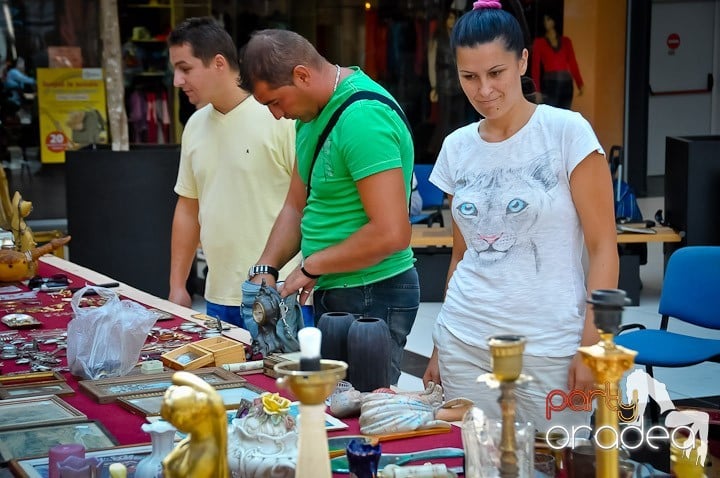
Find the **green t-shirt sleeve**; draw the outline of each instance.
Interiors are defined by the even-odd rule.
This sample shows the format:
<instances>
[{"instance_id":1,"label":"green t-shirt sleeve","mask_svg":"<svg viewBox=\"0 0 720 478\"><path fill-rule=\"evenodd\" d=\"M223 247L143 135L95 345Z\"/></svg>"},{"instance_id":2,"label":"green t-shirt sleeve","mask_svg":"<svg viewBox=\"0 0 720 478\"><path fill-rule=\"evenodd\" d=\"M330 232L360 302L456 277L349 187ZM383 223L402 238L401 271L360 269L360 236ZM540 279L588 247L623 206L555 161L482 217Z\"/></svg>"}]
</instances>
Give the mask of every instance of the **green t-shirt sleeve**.
<instances>
[{"instance_id":1,"label":"green t-shirt sleeve","mask_svg":"<svg viewBox=\"0 0 720 478\"><path fill-rule=\"evenodd\" d=\"M344 113L338 122L338 135L341 151L347 168L354 181L358 181L371 175L394 168L402 168L401 145L407 132L407 128L398 114L387 106L372 100L365 100L353 104Z\"/></svg>"}]
</instances>

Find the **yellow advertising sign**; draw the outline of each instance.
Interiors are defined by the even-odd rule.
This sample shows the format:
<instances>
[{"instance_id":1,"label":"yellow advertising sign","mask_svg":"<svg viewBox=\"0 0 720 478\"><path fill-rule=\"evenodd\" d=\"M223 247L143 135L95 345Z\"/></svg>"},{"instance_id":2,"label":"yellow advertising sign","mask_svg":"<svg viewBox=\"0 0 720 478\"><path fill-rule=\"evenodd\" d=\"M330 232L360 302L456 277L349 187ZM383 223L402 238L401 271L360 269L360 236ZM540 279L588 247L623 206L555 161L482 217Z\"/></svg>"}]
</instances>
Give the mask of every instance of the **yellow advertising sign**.
<instances>
[{"instance_id":1,"label":"yellow advertising sign","mask_svg":"<svg viewBox=\"0 0 720 478\"><path fill-rule=\"evenodd\" d=\"M37 73L37 89L38 99L41 160L44 163L61 163L65 161L65 151L78 149L91 144L104 144L108 141L105 88L102 68L38 68Z\"/></svg>"}]
</instances>

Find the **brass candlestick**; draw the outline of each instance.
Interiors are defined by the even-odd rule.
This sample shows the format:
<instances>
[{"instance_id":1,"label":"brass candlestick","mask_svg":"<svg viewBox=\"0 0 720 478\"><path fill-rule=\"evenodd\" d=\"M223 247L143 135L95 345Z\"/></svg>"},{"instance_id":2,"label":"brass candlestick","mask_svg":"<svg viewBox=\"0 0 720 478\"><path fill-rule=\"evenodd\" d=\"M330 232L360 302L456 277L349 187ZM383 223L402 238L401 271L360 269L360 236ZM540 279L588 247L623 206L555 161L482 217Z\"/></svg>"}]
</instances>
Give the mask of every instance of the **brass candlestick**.
<instances>
[{"instance_id":1,"label":"brass candlestick","mask_svg":"<svg viewBox=\"0 0 720 478\"><path fill-rule=\"evenodd\" d=\"M524 337L515 335L492 336L488 341L492 358L492 374L485 374L478 378L478 382L483 382L492 388L500 388L501 393L498 400L500 404L502 416L500 475L503 478L515 478L519 475L515 423L516 406L515 392L516 386L531 379L521 374L522 368L522 354L524 350L526 341Z\"/></svg>"},{"instance_id":2,"label":"brass candlestick","mask_svg":"<svg viewBox=\"0 0 720 478\"><path fill-rule=\"evenodd\" d=\"M615 344L614 337L617 333L621 323L623 306L628 302L624 291L618 289L594 290L588 302L593 305L594 322L602 339L598 344L579 348L585 364L590 367L594 375L596 387L603 390L611 397L619 397L618 383L624 372L633 366L636 352ZM596 423L597 435L594 440L600 445L595 447L596 461L596 476L604 478L618 478L619 474L618 447L608 445L612 443L615 436L619 436L618 423L618 410L611 409L607 400L599 396L596 400L597 418Z\"/></svg>"},{"instance_id":3,"label":"brass candlestick","mask_svg":"<svg viewBox=\"0 0 720 478\"><path fill-rule=\"evenodd\" d=\"M331 472L325 422L325 401L333 392L338 382L345 377L348 364L341 361L321 359L320 371L301 371L299 362L284 362L275 365L274 370L278 375L277 384L281 387L290 389L300 402L298 456L295 474L296 478L331 478Z\"/></svg>"}]
</instances>

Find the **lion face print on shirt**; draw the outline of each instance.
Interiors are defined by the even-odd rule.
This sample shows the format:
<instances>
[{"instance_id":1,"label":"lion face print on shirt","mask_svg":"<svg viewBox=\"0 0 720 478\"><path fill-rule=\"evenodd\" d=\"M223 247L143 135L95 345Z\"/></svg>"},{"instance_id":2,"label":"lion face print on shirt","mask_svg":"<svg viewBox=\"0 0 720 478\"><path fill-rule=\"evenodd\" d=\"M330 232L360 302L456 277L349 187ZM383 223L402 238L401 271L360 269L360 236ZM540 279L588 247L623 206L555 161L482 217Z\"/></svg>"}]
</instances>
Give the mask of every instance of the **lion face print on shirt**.
<instances>
[{"instance_id":1,"label":"lion face print on shirt","mask_svg":"<svg viewBox=\"0 0 720 478\"><path fill-rule=\"evenodd\" d=\"M533 236L541 213L548 210L553 199L550 193L558 184L558 170L552 158L558 156L546 153L525 166L517 168L498 168L485 171L473 177L464 177L457 182L453 206L453 216L463 234L471 258L485 266L490 266L511 263L527 263L539 271L542 265Z\"/></svg>"}]
</instances>

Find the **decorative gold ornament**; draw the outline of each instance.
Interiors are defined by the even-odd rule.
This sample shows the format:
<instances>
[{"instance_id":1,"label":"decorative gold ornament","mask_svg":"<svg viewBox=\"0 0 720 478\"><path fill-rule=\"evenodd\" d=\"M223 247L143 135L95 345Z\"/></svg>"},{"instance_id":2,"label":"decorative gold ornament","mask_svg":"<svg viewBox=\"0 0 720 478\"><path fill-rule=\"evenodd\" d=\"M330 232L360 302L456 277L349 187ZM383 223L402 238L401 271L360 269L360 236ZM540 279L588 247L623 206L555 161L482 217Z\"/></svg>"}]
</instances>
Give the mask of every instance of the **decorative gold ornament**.
<instances>
[{"instance_id":1,"label":"decorative gold ornament","mask_svg":"<svg viewBox=\"0 0 720 478\"><path fill-rule=\"evenodd\" d=\"M189 372L180 371L175 373L172 378L173 385L169 387L165 393L161 408L161 416L176 427L180 431L190 435L179 442L163 461L164 478L230 478L227 455L227 419L223 400L213 387L197 376Z\"/></svg>"},{"instance_id":2,"label":"decorative gold ornament","mask_svg":"<svg viewBox=\"0 0 720 478\"><path fill-rule=\"evenodd\" d=\"M614 336L620 328L623 307L627 302L625 292L618 289L592 291L589 301L593 305L594 321L602 340L598 344L579 348L584 363L592 370L597 388L606 390L608 396L619 396L619 381L625 371L633 367L636 352L614 344ZM619 436L618 411L610 408L607 400L597 399L596 406L596 427L598 431L595 441L600 444L612 444L613 436ZM619 478L619 461L618 448L614 446L596 446L596 475L605 478Z\"/></svg>"}]
</instances>

